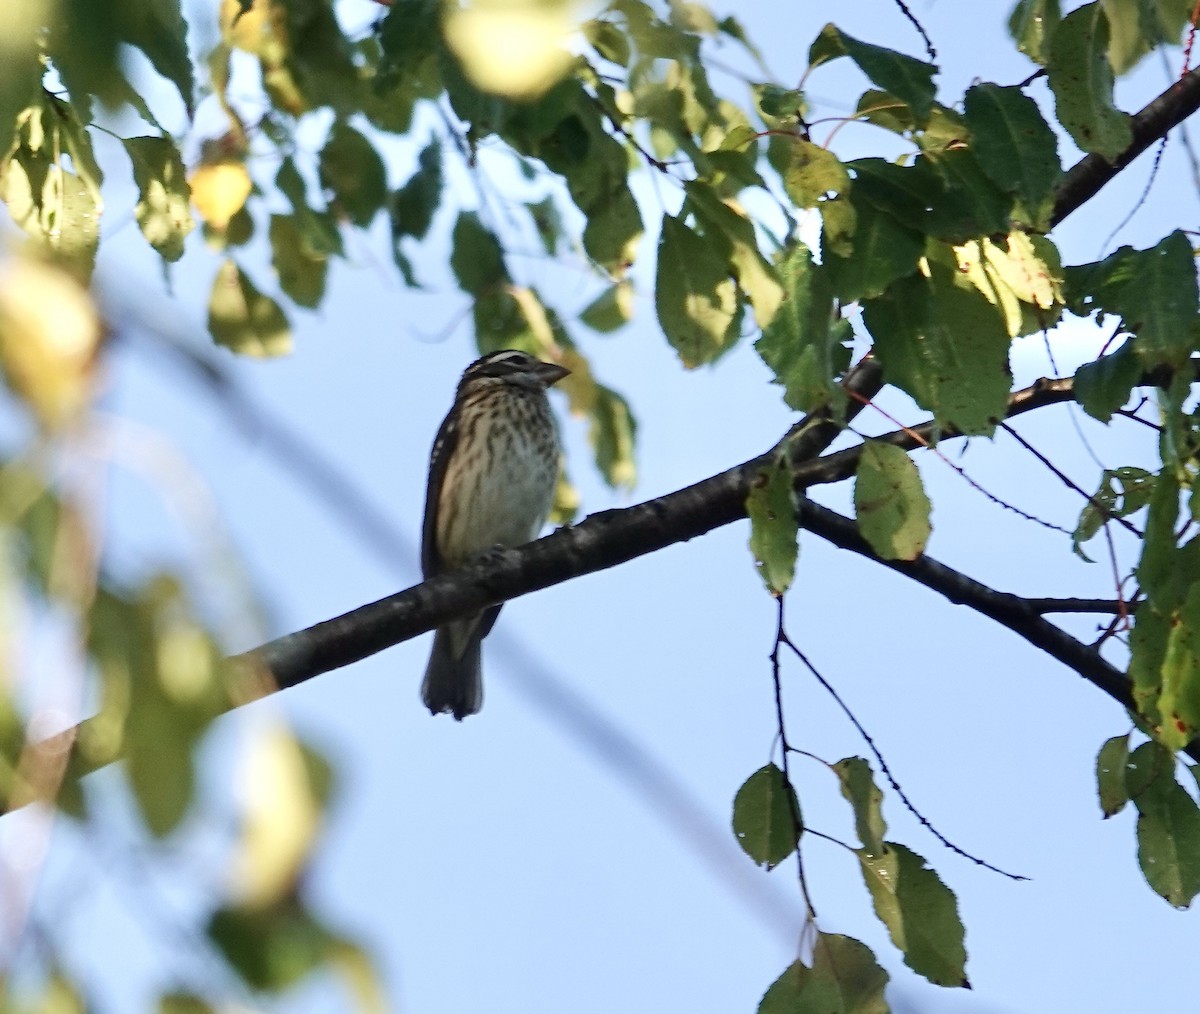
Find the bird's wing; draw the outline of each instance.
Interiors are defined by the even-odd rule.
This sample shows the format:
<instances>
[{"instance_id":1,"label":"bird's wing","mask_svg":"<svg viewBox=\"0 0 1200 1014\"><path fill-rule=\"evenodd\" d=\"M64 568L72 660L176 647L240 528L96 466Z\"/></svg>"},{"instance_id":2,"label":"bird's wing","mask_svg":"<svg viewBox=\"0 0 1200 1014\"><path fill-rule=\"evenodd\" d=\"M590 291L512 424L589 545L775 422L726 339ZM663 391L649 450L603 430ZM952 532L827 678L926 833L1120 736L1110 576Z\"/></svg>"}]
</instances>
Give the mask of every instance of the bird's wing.
<instances>
[{"instance_id":1,"label":"bird's wing","mask_svg":"<svg viewBox=\"0 0 1200 1014\"><path fill-rule=\"evenodd\" d=\"M449 461L454 452L458 435L455 414L452 410L443 421L435 439L431 455L422 532L421 561L424 576L428 578L437 575L443 567L437 548L437 512L441 489Z\"/></svg>"}]
</instances>

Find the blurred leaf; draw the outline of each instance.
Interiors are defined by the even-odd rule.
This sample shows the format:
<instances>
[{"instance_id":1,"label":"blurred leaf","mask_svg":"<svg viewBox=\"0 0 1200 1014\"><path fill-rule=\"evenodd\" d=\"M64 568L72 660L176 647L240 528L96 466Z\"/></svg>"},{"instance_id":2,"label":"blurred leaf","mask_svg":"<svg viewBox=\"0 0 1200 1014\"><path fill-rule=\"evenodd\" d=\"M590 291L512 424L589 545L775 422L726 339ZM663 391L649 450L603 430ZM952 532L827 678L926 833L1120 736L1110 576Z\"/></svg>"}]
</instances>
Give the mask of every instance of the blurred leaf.
<instances>
[{"instance_id":1,"label":"blurred leaf","mask_svg":"<svg viewBox=\"0 0 1200 1014\"><path fill-rule=\"evenodd\" d=\"M331 206L344 215L354 224L366 228L387 200L387 181L385 165L377 150L367 138L343 121L337 120L319 156L319 175L323 187L332 192Z\"/></svg>"},{"instance_id":2,"label":"blurred leaf","mask_svg":"<svg viewBox=\"0 0 1200 1014\"><path fill-rule=\"evenodd\" d=\"M875 85L908 105L920 120L924 120L929 114L936 91L933 79L938 67L889 49L862 42L846 34L832 24L827 24L811 47L809 53L809 65L814 67L841 56L849 56Z\"/></svg>"},{"instance_id":3,"label":"blurred leaf","mask_svg":"<svg viewBox=\"0 0 1200 1014\"><path fill-rule=\"evenodd\" d=\"M253 184L243 162L235 160L222 160L200 164L190 177L191 199L193 205L207 224L218 232L224 231L237 213L242 210L252 190Z\"/></svg>"},{"instance_id":4,"label":"blurred leaf","mask_svg":"<svg viewBox=\"0 0 1200 1014\"><path fill-rule=\"evenodd\" d=\"M784 386L784 401L794 410L811 411L840 397L836 381L849 365L850 352L846 344L850 336L849 325L836 312L831 285L826 270L814 264L807 248L797 245L787 255L778 269L785 288L786 298L779 312L755 344L756 350L775 375L775 382Z\"/></svg>"},{"instance_id":5,"label":"blurred leaf","mask_svg":"<svg viewBox=\"0 0 1200 1014\"><path fill-rule=\"evenodd\" d=\"M1129 798L1126 786L1126 767L1129 755L1129 734L1110 738L1104 743L1098 754L1096 765L1099 800L1104 818L1111 817L1123 809Z\"/></svg>"},{"instance_id":6,"label":"blurred leaf","mask_svg":"<svg viewBox=\"0 0 1200 1014\"><path fill-rule=\"evenodd\" d=\"M1050 61L1050 44L1061 17L1059 0L1019 0L1010 17L1008 24L1009 31L1019 50L1029 56L1034 62L1044 65Z\"/></svg>"},{"instance_id":7,"label":"blurred leaf","mask_svg":"<svg viewBox=\"0 0 1200 1014\"><path fill-rule=\"evenodd\" d=\"M243 980L254 989L280 992L294 985L326 961L332 940L331 936L299 902L290 899L265 909L236 906L219 908L211 917L207 930L208 936Z\"/></svg>"},{"instance_id":8,"label":"blurred leaf","mask_svg":"<svg viewBox=\"0 0 1200 1014\"><path fill-rule=\"evenodd\" d=\"M627 401L614 391L597 383L594 402L591 408L589 438L593 448L598 469L610 487L631 489L636 485L637 471L634 457L636 424Z\"/></svg>"},{"instance_id":9,"label":"blurred leaf","mask_svg":"<svg viewBox=\"0 0 1200 1014\"><path fill-rule=\"evenodd\" d=\"M569 36L577 29L573 21L571 5L564 0L537 3L532 0L472 0L449 9L444 26L445 39L475 85L483 91L515 99L532 100L544 94L570 69L573 58L566 45Z\"/></svg>"},{"instance_id":10,"label":"blurred leaf","mask_svg":"<svg viewBox=\"0 0 1200 1014\"><path fill-rule=\"evenodd\" d=\"M21 3L6 5L3 29L0 33L0 66L4 66L4 73L0 75L0 158L9 151L16 136L18 118L23 111L38 100L43 71L39 58L38 35L50 14L55 0L25 0Z\"/></svg>"},{"instance_id":11,"label":"blurred leaf","mask_svg":"<svg viewBox=\"0 0 1200 1014\"><path fill-rule=\"evenodd\" d=\"M964 930L958 915L955 896L926 864L924 859L900 844L888 842L882 855L868 855L863 849L858 852L864 878L872 897L876 912L908 966L935 984L945 986L966 986Z\"/></svg>"},{"instance_id":12,"label":"blurred leaf","mask_svg":"<svg viewBox=\"0 0 1200 1014\"><path fill-rule=\"evenodd\" d=\"M879 966L873 952L859 941L842 935L819 932L813 947L813 967L809 968L799 961L794 962L770 987L759 1004L758 1014L888 1014L890 1009L885 996L888 974Z\"/></svg>"},{"instance_id":13,"label":"blurred leaf","mask_svg":"<svg viewBox=\"0 0 1200 1014\"><path fill-rule=\"evenodd\" d=\"M686 368L693 368L712 361L731 346L737 337L733 327L737 314L737 293L728 262L715 251L713 246L677 217L664 215L659 246L655 290L658 318L664 333Z\"/></svg>"},{"instance_id":14,"label":"blurred leaf","mask_svg":"<svg viewBox=\"0 0 1200 1014\"><path fill-rule=\"evenodd\" d=\"M1108 21L1101 4L1093 1L1073 11L1055 29L1050 46L1049 83L1056 100L1056 110L1060 122L1081 150L1102 155L1110 161L1127 148L1133 139L1129 116L1115 107L1113 96L1113 72L1107 53L1110 35Z\"/></svg>"},{"instance_id":15,"label":"blurred leaf","mask_svg":"<svg viewBox=\"0 0 1200 1014\"><path fill-rule=\"evenodd\" d=\"M183 255L185 239L195 226L190 210L191 191L178 147L170 139L163 137L134 137L122 141L132 164L134 180L139 190L139 199L135 209L135 215L143 234L152 247L167 261L176 261Z\"/></svg>"},{"instance_id":16,"label":"blurred leaf","mask_svg":"<svg viewBox=\"0 0 1200 1014\"><path fill-rule=\"evenodd\" d=\"M175 991L160 997L157 1006L158 1014L211 1014L216 1010L201 997L191 993Z\"/></svg>"},{"instance_id":17,"label":"blurred leaf","mask_svg":"<svg viewBox=\"0 0 1200 1014\"><path fill-rule=\"evenodd\" d=\"M421 240L426 236L439 205L443 186L441 147L436 140L430 142L419 155L417 169L406 183L392 194L390 208L393 243L406 235Z\"/></svg>"},{"instance_id":18,"label":"blurred leaf","mask_svg":"<svg viewBox=\"0 0 1200 1014\"><path fill-rule=\"evenodd\" d=\"M194 81L192 64L187 45L187 26L180 10L180 0L121 0L113 4L119 23L119 33L122 40L140 49L146 56L157 72L175 85L190 117L194 109Z\"/></svg>"},{"instance_id":19,"label":"blurred leaf","mask_svg":"<svg viewBox=\"0 0 1200 1014\"><path fill-rule=\"evenodd\" d=\"M611 333L621 328L631 320L634 306L634 292L632 282L626 278L610 285L580 313L580 320L591 329L606 334Z\"/></svg>"},{"instance_id":20,"label":"blurred leaf","mask_svg":"<svg viewBox=\"0 0 1200 1014\"><path fill-rule=\"evenodd\" d=\"M1032 219L1030 224L1036 227L1048 226L1052 195L1062 175L1055 135L1043 118L1036 103L1017 88L985 83L969 88L965 98L965 116L971 132L971 145L983 170L996 185L1019 196Z\"/></svg>"},{"instance_id":21,"label":"blurred leaf","mask_svg":"<svg viewBox=\"0 0 1200 1014\"><path fill-rule=\"evenodd\" d=\"M1134 800L1139 812L1137 824L1138 860L1147 882L1154 891L1176 908L1187 908L1200 890L1200 811L1195 802L1173 776L1156 778Z\"/></svg>"},{"instance_id":22,"label":"blurred leaf","mask_svg":"<svg viewBox=\"0 0 1200 1014\"><path fill-rule=\"evenodd\" d=\"M319 831L328 788L328 766L281 725L272 725L260 731L251 743L238 780L242 793L241 837L231 863L232 888L238 903L249 909L263 909L281 902L295 887Z\"/></svg>"},{"instance_id":23,"label":"blurred leaf","mask_svg":"<svg viewBox=\"0 0 1200 1014\"><path fill-rule=\"evenodd\" d=\"M276 185L292 205L294 221L304 237L306 245L314 255L341 255L344 250L337 222L331 212L314 210L308 203L307 187L291 158L284 158L276 177Z\"/></svg>"},{"instance_id":24,"label":"blurred leaf","mask_svg":"<svg viewBox=\"0 0 1200 1014\"><path fill-rule=\"evenodd\" d=\"M504 265L503 252L494 234L482 225L475 212L465 211L460 213L453 231L453 248L450 259L451 267L462 290L477 296L485 292L505 285L508 280L508 273Z\"/></svg>"},{"instance_id":25,"label":"blurred leaf","mask_svg":"<svg viewBox=\"0 0 1200 1014\"><path fill-rule=\"evenodd\" d=\"M1189 24L1194 6L1190 0L1102 0L1110 28L1109 58L1116 74L1120 75L1131 69L1145 55L1161 45L1176 45L1185 26Z\"/></svg>"},{"instance_id":26,"label":"blurred leaf","mask_svg":"<svg viewBox=\"0 0 1200 1014\"><path fill-rule=\"evenodd\" d=\"M260 292L234 261L226 259L222 263L215 278L209 304L208 327L215 341L237 353L257 358L273 357L290 353L294 346L286 316L274 300Z\"/></svg>"},{"instance_id":27,"label":"blurred leaf","mask_svg":"<svg viewBox=\"0 0 1200 1014\"><path fill-rule=\"evenodd\" d=\"M75 421L90 403L94 385L96 360L102 337L102 324L88 292L68 273L55 266L33 258L17 256L0 265L0 363L8 386L24 400L42 426L53 430Z\"/></svg>"},{"instance_id":28,"label":"blurred leaf","mask_svg":"<svg viewBox=\"0 0 1200 1014\"><path fill-rule=\"evenodd\" d=\"M794 791L778 767L773 762L758 770L738 790L733 803L733 831L740 845L756 864L772 870L795 850L798 840L797 818L800 812Z\"/></svg>"},{"instance_id":29,"label":"blurred leaf","mask_svg":"<svg viewBox=\"0 0 1200 1014\"><path fill-rule=\"evenodd\" d=\"M883 794L874 782L872 770L868 762L861 757L851 757L840 760L833 765L833 770L839 779L842 794L852 806L855 818L856 832L862 845L862 852L868 856L879 856L885 852L884 839L886 828L882 813Z\"/></svg>"},{"instance_id":30,"label":"blurred leaf","mask_svg":"<svg viewBox=\"0 0 1200 1014\"><path fill-rule=\"evenodd\" d=\"M1106 423L1110 421L1114 413L1129 401L1132 391L1142 374L1143 368L1130 342L1125 342L1117 351L1080 366L1075 373L1073 390L1075 398L1088 414L1102 422Z\"/></svg>"},{"instance_id":31,"label":"blurred leaf","mask_svg":"<svg viewBox=\"0 0 1200 1014\"><path fill-rule=\"evenodd\" d=\"M916 465L906 453L898 447L877 441L866 440L859 460L854 489L854 499L859 531L882 559L914 560L923 553L931 532L930 518L931 504L925 491Z\"/></svg>"},{"instance_id":32,"label":"blurred leaf","mask_svg":"<svg viewBox=\"0 0 1200 1014\"><path fill-rule=\"evenodd\" d=\"M326 255L314 252L309 245L294 216L271 215L269 235L272 252L272 262L284 292L299 305L311 308L318 306L324 297L328 262Z\"/></svg>"},{"instance_id":33,"label":"blurred leaf","mask_svg":"<svg viewBox=\"0 0 1200 1014\"><path fill-rule=\"evenodd\" d=\"M746 502L747 515L751 523L750 549L767 590L775 597L782 596L792 584L798 553L798 520L793 498L792 477L784 456L780 455L771 468L762 471L752 482Z\"/></svg>"}]
</instances>

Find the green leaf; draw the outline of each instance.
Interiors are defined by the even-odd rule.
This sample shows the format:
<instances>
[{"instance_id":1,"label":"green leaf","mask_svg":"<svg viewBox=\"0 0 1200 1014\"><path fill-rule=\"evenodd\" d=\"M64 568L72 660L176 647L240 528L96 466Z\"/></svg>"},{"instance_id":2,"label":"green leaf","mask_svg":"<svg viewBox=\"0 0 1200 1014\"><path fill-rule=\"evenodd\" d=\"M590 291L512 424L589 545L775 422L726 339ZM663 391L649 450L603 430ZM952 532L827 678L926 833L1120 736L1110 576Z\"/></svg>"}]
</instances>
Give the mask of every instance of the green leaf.
<instances>
[{"instance_id":1,"label":"green leaf","mask_svg":"<svg viewBox=\"0 0 1200 1014\"><path fill-rule=\"evenodd\" d=\"M464 291L478 296L499 289L508 283L509 277L504 262L502 249L494 234L483 226L475 212L465 211L460 213L454 228L452 237L453 247L450 259L451 267L460 286Z\"/></svg>"},{"instance_id":2,"label":"green leaf","mask_svg":"<svg viewBox=\"0 0 1200 1014\"><path fill-rule=\"evenodd\" d=\"M190 189L179 149L170 138L145 136L125 139L123 143L132 164L134 180L139 190L139 199L135 209L135 215L142 232L148 242L167 261L176 261L183 255L185 239L195 226L190 207Z\"/></svg>"},{"instance_id":3,"label":"green leaf","mask_svg":"<svg viewBox=\"0 0 1200 1014\"><path fill-rule=\"evenodd\" d=\"M340 255L344 252L337 221L329 211L316 211L307 204L307 188L292 159L284 158L276 177L276 185L292 205L294 219L305 240L307 246L315 254Z\"/></svg>"},{"instance_id":4,"label":"green leaf","mask_svg":"<svg viewBox=\"0 0 1200 1014\"><path fill-rule=\"evenodd\" d=\"M331 941L330 935L298 902L286 900L267 909L253 909L246 907L223 907L214 912L207 927L207 935L246 983L255 989L280 992L295 984L319 966L327 956Z\"/></svg>"},{"instance_id":5,"label":"green leaf","mask_svg":"<svg viewBox=\"0 0 1200 1014\"><path fill-rule=\"evenodd\" d=\"M1187 908L1200 890L1200 810L1193 799L1173 777L1156 778L1134 801L1139 811L1137 824L1138 860L1146 880L1153 890L1176 908Z\"/></svg>"},{"instance_id":6,"label":"green leaf","mask_svg":"<svg viewBox=\"0 0 1200 1014\"><path fill-rule=\"evenodd\" d=\"M1158 782L1172 780L1175 761L1174 754L1159 743L1152 740L1141 744L1129 754L1125 767L1125 783L1127 797L1135 801Z\"/></svg>"},{"instance_id":7,"label":"green leaf","mask_svg":"<svg viewBox=\"0 0 1200 1014\"><path fill-rule=\"evenodd\" d=\"M798 553L798 521L793 496L791 473L784 456L780 455L772 467L763 471L753 480L746 502L747 514L751 523L750 548L761 576L769 592L777 597L785 593L793 581Z\"/></svg>"},{"instance_id":8,"label":"green leaf","mask_svg":"<svg viewBox=\"0 0 1200 1014\"><path fill-rule=\"evenodd\" d=\"M884 559L914 560L923 553L931 532L930 518L931 506L915 464L902 449L889 444L869 440L864 443L858 466L854 490L854 499L859 530L877 554Z\"/></svg>"},{"instance_id":9,"label":"green leaf","mask_svg":"<svg viewBox=\"0 0 1200 1014\"><path fill-rule=\"evenodd\" d=\"M1155 707L1160 724L1157 731L1160 742L1169 749L1181 750L1200 733L1200 582L1192 584L1180 609L1173 614L1161 671L1161 685Z\"/></svg>"},{"instance_id":10,"label":"green leaf","mask_svg":"<svg viewBox=\"0 0 1200 1014\"><path fill-rule=\"evenodd\" d=\"M390 209L393 243L405 236L421 239L426 236L439 205L444 181L442 169L441 145L433 140L422 151L418 160L418 167L409 180L392 195Z\"/></svg>"},{"instance_id":11,"label":"green leaf","mask_svg":"<svg viewBox=\"0 0 1200 1014\"><path fill-rule=\"evenodd\" d=\"M597 468L611 488L631 489L636 485L637 471L634 456L637 426L628 403L623 397L604 385L596 384L593 401L589 415L590 421L589 438L594 452Z\"/></svg>"},{"instance_id":12,"label":"green leaf","mask_svg":"<svg viewBox=\"0 0 1200 1014\"><path fill-rule=\"evenodd\" d=\"M180 0L125 0L114 5L120 25L120 34L123 40L142 50L157 72L175 85L190 117L195 106L193 68L187 45L187 26L181 13Z\"/></svg>"},{"instance_id":13,"label":"green leaf","mask_svg":"<svg viewBox=\"0 0 1200 1014\"><path fill-rule=\"evenodd\" d=\"M858 853L864 879L871 894L876 913L887 928L893 942L901 951L908 966L935 984L946 986L966 986L964 930L958 915L955 897L923 859L902 845L888 842L883 854L873 856L860 849Z\"/></svg>"},{"instance_id":14,"label":"green leaf","mask_svg":"<svg viewBox=\"0 0 1200 1014\"><path fill-rule=\"evenodd\" d=\"M1032 219L1030 224L1041 227L1049 224L1048 218L1053 192L1062 175L1058 154L1056 137L1043 118L1036 103L1017 88L985 83L968 89L965 99L965 115L971 134L971 145L982 169L997 186L1018 196Z\"/></svg>"},{"instance_id":15,"label":"green leaf","mask_svg":"<svg viewBox=\"0 0 1200 1014\"><path fill-rule=\"evenodd\" d=\"M786 298L779 312L754 345L756 350L775 375L775 382L784 386L784 401L793 409L808 411L832 402L838 395L836 380L848 367L850 354L845 342L849 339L849 325L836 313L831 285L826 270L813 263L808 249L797 244L778 267L785 288Z\"/></svg>"},{"instance_id":16,"label":"green leaf","mask_svg":"<svg viewBox=\"0 0 1200 1014\"><path fill-rule=\"evenodd\" d=\"M784 292L775 269L766 262L758 248L753 222L724 203L712 188L699 181L686 183L687 204L705 224L706 235L715 229L729 242L729 263L741 289L745 292L754 308L756 320L760 328L768 327L783 300Z\"/></svg>"},{"instance_id":17,"label":"green leaf","mask_svg":"<svg viewBox=\"0 0 1200 1014\"><path fill-rule=\"evenodd\" d=\"M737 337L734 325L738 312L736 286L727 260L679 217L664 215L658 253L655 293L658 318L665 335L685 366L689 369L715 360L735 342Z\"/></svg>"},{"instance_id":18,"label":"green leaf","mask_svg":"<svg viewBox=\"0 0 1200 1014\"><path fill-rule=\"evenodd\" d=\"M778 767L771 763L756 771L741 787L735 797L733 807L733 831L740 845L756 864L772 869L789 856L796 848L800 830L797 826L799 807L794 791Z\"/></svg>"},{"instance_id":19,"label":"green leaf","mask_svg":"<svg viewBox=\"0 0 1200 1014\"><path fill-rule=\"evenodd\" d=\"M849 56L875 85L909 105L919 120L924 120L929 114L936 91L933 79L938 67L886 48L862 42L846 34L832 24L826 24L810 49L809 64L814 67L840 56Z\"/></svg>"},{"instance_id":20,"label":"green leaf","mask_svg":"<svg viewBox=\"0 0 1200 1014\"><path fill-rule=\"evenodd\" d=\"M883 794L874 781L871 767L865 759L858 757L841 759L832 766L839 780L842 794L852 806L855 818L856 832L862 845L862 852L869 856L881 856L884 852L884 838L886 827L882 813Z\"/></svg>"},{"instance_id":21,"label":"green leaf","mask_svg":"<svg viewBox=\"0 0 1200 1014\"><path fill-rule=\"evenodd\" d=\"M1044 65L1050 60L1050 44L1061 19L1060 0L1019 0L1014 9L1008 23L1009 31L1019 50L1036 63Z\"/></svg>"},{"instance_id":22,"label":"green leaf","mask_svg":"<svg viewBox=\"0 0 1200 1014\"><path fill-rule=\"evenodd\" d=\"M1125 342L1117 351L1080 366L1075 373L1073 391L1076 400L1088 414L1105 424L1110 421L1114 413L1128 402L1132 392L1143 372L1143 367L1134 350L1132 342Z\"/></svg>"},{"instance_id":23,"label":"green leaf","mask_svg":"<svg viewBox=\"0 0 1200 1014\"><path fill-rule=\"evenodd\" d=\"M379 153L367 138L339 119L334 125L320 154L318 168L321 184L333 193L332 205L355 225L366 228L387 200L387 183L385 166Z\"/></svg>"},{"instance_id":24,"label":"green leaf","mask_svg":"<svg viewBox=\"0 0 1200 1014\"><path fill-rule=\"evenodd\" d=\"M831 249L825 253L824 261L837 298L844 303L881 295L894 280L914 273L924 250L924 238L918 233L902 225L892 216L868 204L855 208L855 228L848 241L849 250L843 255Z\"/></svg>"},{"instance_id":25,"label":"green leaf","mask_svg":"<svg viewBox=\"0 0 1200 1014\"><path fill-rule=\"evenodd\" d=\"M1178 367L1185 364L1196 344L1194 332L1199 297L1191 243L1181 230L1175 230L1150 249L1138 251L1127 246L1121 248L1103 261L1067 268L1065 274L1068 305L1077 313L1084 316L1097 310L1119 314L1127 328L1139 335L1134 349L1146 369L1162 364Z\"/></svg>"},{"instance_id":26,"label":"green leaf","mask_svg":"<svg viewBox=\"0 0 1200 1014\"><path fill-rule=\"evenodd\" d=\"M1115 107L1113 97L1113 70L1108 59L1109 30L1108 21L1101 4L1093 1L1073 11L1057 26L1051 44L1051 58L1048 66L1050 87L1055 97L1057 114L1060 122L1081 150L1113 159L1130 145L1132 136L1129 116Z\"/></svg>"},{"instance_id":27,"label":"green leaf","mask_svg":"<svg viewBox=\"0 0 1200 1014\"><path fill-rule=\"evenodd\" d=\"M580 320L591 329L607 335L617 331L631 320L633 312L634 294L632 282L626 278L614 283L603 291L580 313Z\"/></svg>"},{"instance_id":28,"label":"green leaf","mask_svg":"<svg viewBox=\"0 0 1200 1014\"><path fill-rule=\"evenodd\" d=\"M272 357L291 353L293 347L292 336L286 317L276 301L259 291L233 260L227 259L222 262L215 278L209 304L208 327L215 341L237 353L258 358Z\"/></svg>"},{"instance_id":29,"label":"green leaf","mask_svg":"<svg viewBox=\"0 0 1200 1014\"><path fill-rule=\"evenodd\" d=\"M1100 806L1105 819L1114 815L1124 808L1129 799L1126 783L1126 768L1129 756L1129 734L1110 738L1104 743L1099 752L1096 764L1097 780Z\"/></svg>"},{"instance_id":30,"label":"green leaf","mask_svg":"<svg viewBox=\"0 0 1200 1014\"><path fill-rule=\"evenodd\" d=\"M837 934L818 933L813 950L813 967L809 968L798 960L788 967L762 997L757 1014L888 1014L890 1009L884 994L889 976L879 965L871 950L855 939Z\"/></svg>"},{"instance_id":31,"label":"green leaf","mask_svg":"<svg viewBox=\"0 0 1200 1014\"><path fill-rule=\"evenodd\" d=\"M966 434L988 434L1004 414L1010 389L1008 359L1010 340L1003 312L991 302L941 254L931 248L930 276L918 274L898 280L880 297L864 302L864 321L872 336L887 380L911 395L922 407L934 413L940 425L953 424Z\"/></svg>"},{"instance_id":32,"label":"green leaf","mask_svg":"<svg viewBox=\"0 0 1200 1014\"><path fill-rule=\"evenodd\" d=\"M850 187L850 177L844 164L832 152L809 141L797 137L788 141L788 160L779 170L786 191L797 207L808 208L817 207L819 201L827 195L845 193Z\"/></svg>"},{"instance_id":33,"label":"green leaf","mask_svg":"<svg viewBox=\"0 0 1200 1014\"><path fill-rule=\"evenodd\" d=\"M269 236L272 252L272 264L277 274L281 288L298 305L313 308L319 305L324 296L328 262L327 257L312 250L294 216L272 215L270 223Z\"/></svg>"},{"instance_id":34,"label":"green leaf","mask_svg":"<svg viewBox=\"0 0 1200 1014\"><path fill-rule=\"evenodd\" d=\"M1189 23L1194 5L1186 0L1102 0L1111 31L1108 55L1116 74L1120 75L1131 69L1144 56L1158 46L1178 44L1182 29Z\"/></svg>"}]
</instances>

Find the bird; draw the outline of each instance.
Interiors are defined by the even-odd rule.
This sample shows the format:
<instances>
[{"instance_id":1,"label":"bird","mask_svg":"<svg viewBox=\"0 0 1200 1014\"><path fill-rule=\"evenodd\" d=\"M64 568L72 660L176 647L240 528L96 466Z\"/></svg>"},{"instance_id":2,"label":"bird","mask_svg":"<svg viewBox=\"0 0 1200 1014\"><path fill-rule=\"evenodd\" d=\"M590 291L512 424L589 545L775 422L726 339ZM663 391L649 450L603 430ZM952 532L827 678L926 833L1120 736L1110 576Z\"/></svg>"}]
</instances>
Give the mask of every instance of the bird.
<instances>
[{"instance_id":1,"label":"bird","mask_svg":"<svg viewBox=\"0 0 1200 1014\"><path fill-rule=\"evenodd\" d=\"M571 372L566 367L543 361L521 350L507 349L486 354L468 366L459 381L452 407L439 428L431 453L422 532L421 566L426 579L463 566L500 548L511 548L536 539L549 515L559 474L561 445L547 390ZM424 704L432 714L451 713L457 721L480 710L482 703L481 641L492 629L501 607L496 604L475 615L452 621L437 628L421 691Z\"/></svg>"}]
</instances>

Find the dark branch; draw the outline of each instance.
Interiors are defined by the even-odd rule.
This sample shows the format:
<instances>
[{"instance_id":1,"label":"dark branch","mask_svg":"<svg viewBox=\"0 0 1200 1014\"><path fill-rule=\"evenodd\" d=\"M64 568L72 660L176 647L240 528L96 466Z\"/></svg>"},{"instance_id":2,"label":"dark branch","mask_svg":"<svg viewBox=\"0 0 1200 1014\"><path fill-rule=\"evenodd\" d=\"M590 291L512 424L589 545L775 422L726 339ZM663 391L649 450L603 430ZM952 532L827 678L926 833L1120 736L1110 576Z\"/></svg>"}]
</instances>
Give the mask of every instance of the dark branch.
<instances>
[{"instance_id":1,"label":"dark branch","mask_svg":"<svg viewBox=\"0 0 1200 1014\"><path fill-rule=\"evenodd\" d=\"M1130 683L1125 673L1104 659L1096 649L1084 644L1043 618L1031 600L995 590L927 556L910 562L884 560L877 556L859 533L854 521L806 499L802 505L801 526L837 546L858 554L898 572L939 593L953 603L966 606L995 621L1061 662L1129 710L1135 710ZM1185 749L1189 756L1200 761L1200 741Z\"/></svg>"}]
</instances>

